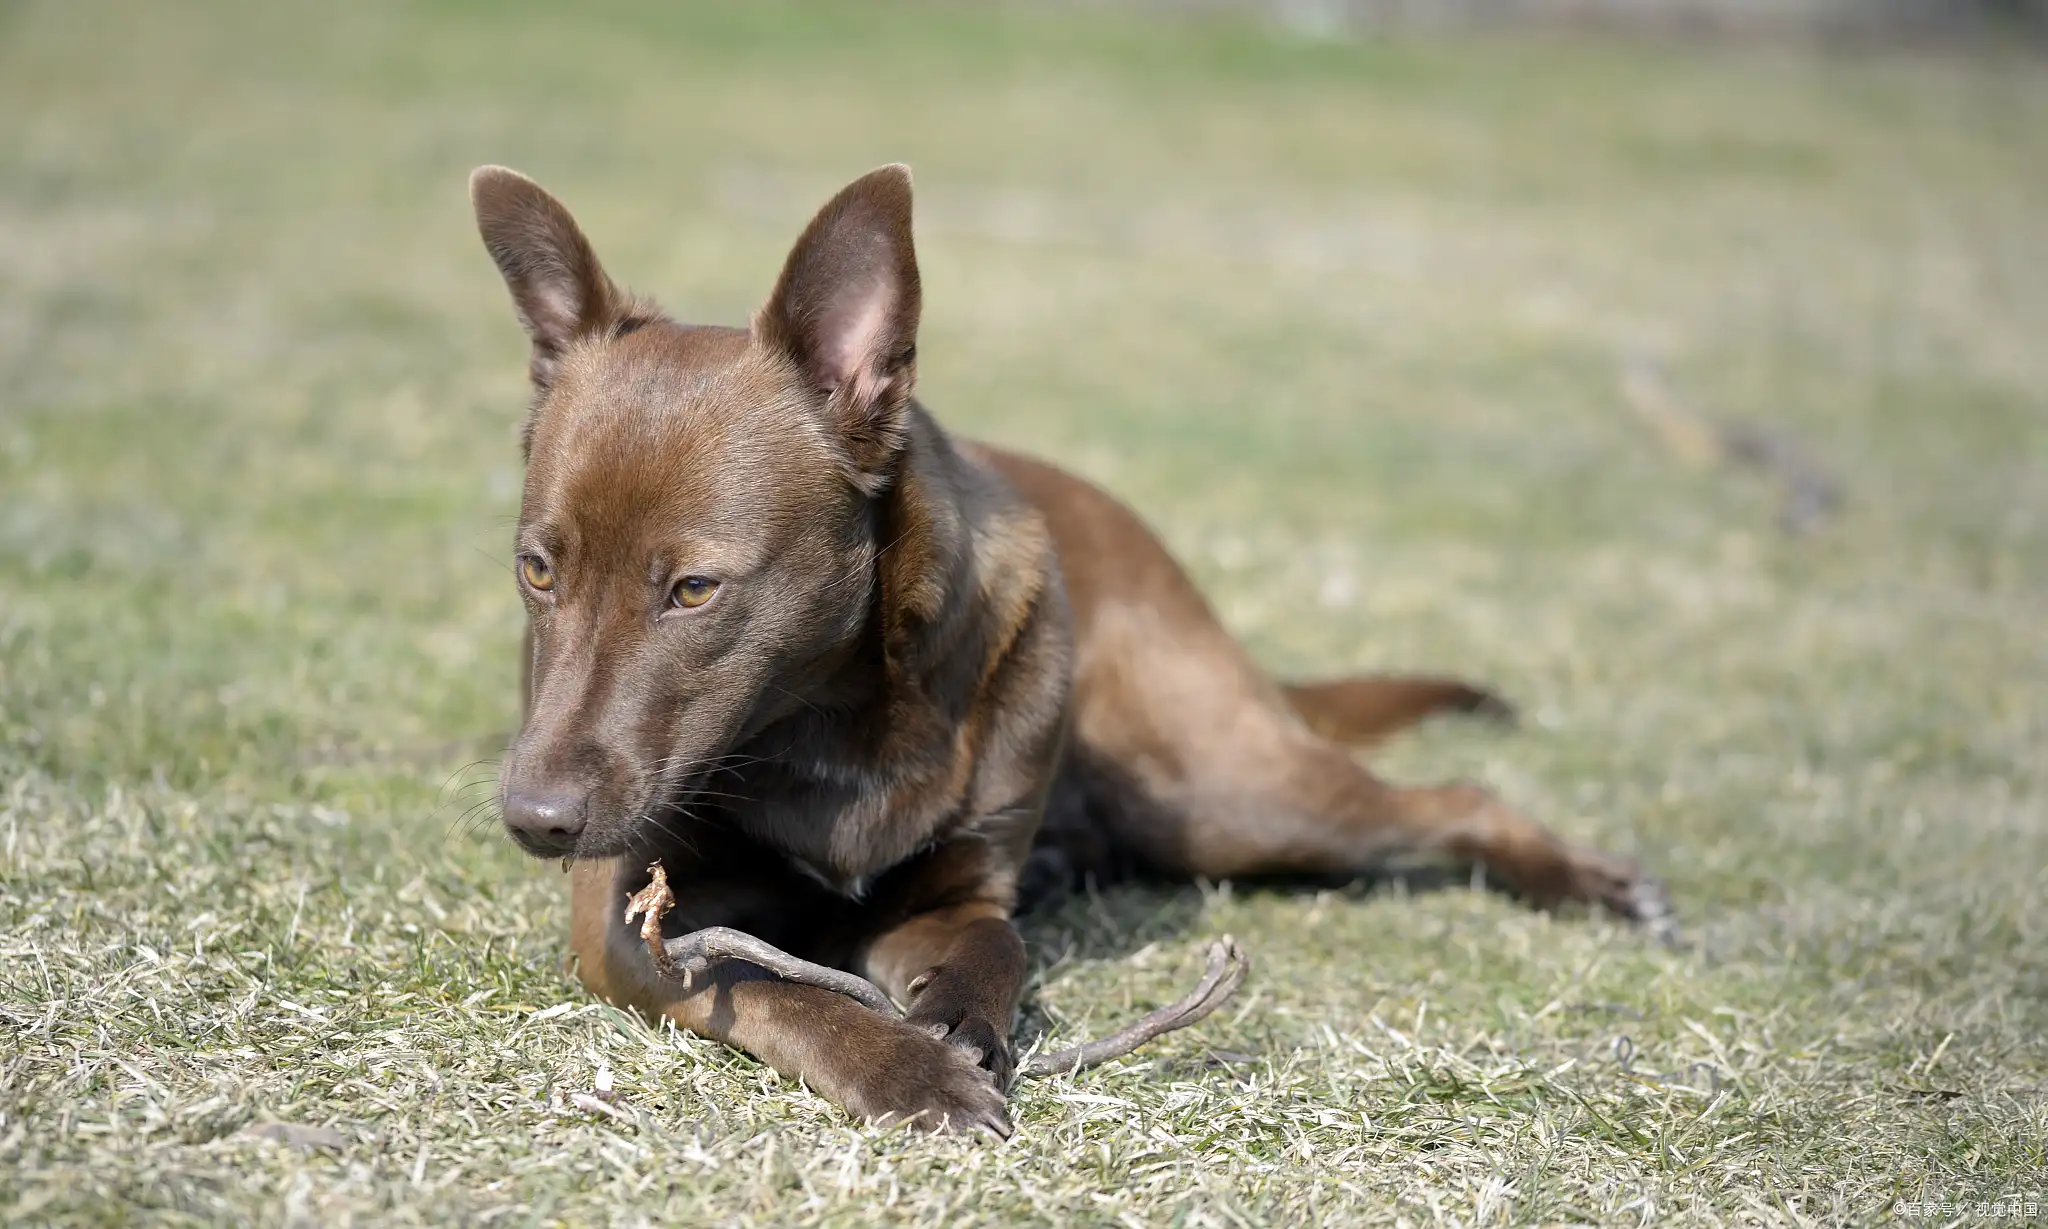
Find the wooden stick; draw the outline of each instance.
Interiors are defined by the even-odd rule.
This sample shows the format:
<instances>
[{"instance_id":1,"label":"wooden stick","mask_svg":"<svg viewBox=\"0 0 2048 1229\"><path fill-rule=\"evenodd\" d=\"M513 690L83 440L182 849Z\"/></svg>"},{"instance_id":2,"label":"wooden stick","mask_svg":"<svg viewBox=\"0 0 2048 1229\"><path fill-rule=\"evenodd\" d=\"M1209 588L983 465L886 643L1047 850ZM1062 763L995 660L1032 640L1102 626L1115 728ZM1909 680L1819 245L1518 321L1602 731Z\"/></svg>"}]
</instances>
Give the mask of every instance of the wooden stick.
<instances>
[{"instance_id":1,"label":"wooden stick","mask_svg":"<svg viewBox=\"0 0 2048 1229\"><path fill-rule=\"evenodd\" d=\"M1156 1037L1192 1025L1209 1015L1235 994L1249 970L1249 958L1234 938L1227 935L1210 947L1206 974L1191 993L1175 1003L1150 1013L1131 1025L1103 1038L1034 1056L1019 1069L1022 1076L1039 1077L1076 1071L1129 1053Z\"/></svg>"},{"instance_id":2,"label":"wooden stick","mask_svg":"<svg viewBox=\"0 0 2048 1229\"><path fill-rule=\"evenodd\" d=\"M1681 400L1659 366L1644 356L1633 356L1623 365L1620 388L1625 401L1655 430L1668 448L1686 462L1695 466L1730 463L1746 465L1775 476L1785 487L1779 522L1785 531L1798 536L1817 530L1840 506L1843 494L1836 480L1788 433L1764 423L1718 420L1696 413Z\"/></svg>"},{"instance_id":3,"label":"wooden stick","mask_svg":"<svg viewBox=\"0 0 2048 1229\"><path fill-rule=\"evenodd\" d=\"M875 1011L899 1018L901 1014L880 987L857 975L799 959L751 935L727 927L708 927L663 942L660 922L675 901L660 862L650 867L651 879L645 888L628 899L624 920L629 923L637 916L642 916L641 937L660 973L689 986L695 975L706 970L717 959L734 959L752 963L788 981L816 986L850 997Z\"/></svg>"},{"instance_id":4,"label":"wooden stick","mask_svg":"<svg viewBox=\"0 0 2048 1229\"><path fill-rule=\"evenodd\" d=\"M845 995L890 1018L902 1019L903 1013L881 988L858 975L803 960L750 935L725 927L710 927L663 940L660 922L675 902L663 865L657 862L649 867L650 882L628 899L623 920L641 919L640 934L659 973L687 985L716 960L732 959L754 964L790 982L811 985ZM1020 1068L1019 1075L1033 1078L1072 1072L1126 1055L1158 1036L1198 1023L1233 996L1249 971L1249 956L1233 937L1226 936L1210 947L1205 975L1189 995L1106 1037L1034 1056Z\"/></svg>"}]
</instances>

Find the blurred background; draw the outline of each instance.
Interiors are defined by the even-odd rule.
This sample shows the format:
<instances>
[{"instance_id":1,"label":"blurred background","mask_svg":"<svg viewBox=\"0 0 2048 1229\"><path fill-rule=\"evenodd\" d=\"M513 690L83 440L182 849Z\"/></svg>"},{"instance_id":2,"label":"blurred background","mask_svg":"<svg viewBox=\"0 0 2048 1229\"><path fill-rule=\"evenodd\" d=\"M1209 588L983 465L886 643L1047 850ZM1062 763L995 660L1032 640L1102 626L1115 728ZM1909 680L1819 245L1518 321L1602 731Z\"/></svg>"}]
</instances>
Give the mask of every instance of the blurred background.
<instances>
[{"instance_id":1,"label":"blurred background","mask_svg":"<svg viewBox=\"0 0 2048 1229\"><path fill-rule=\"evenodd\" d=\"M486 808L492 759L516 723L519 605L509 573L526 346L471 221L463 181L479 162L520 168L572 207L613 275L689 321L741 322L764 295L796 230L837 185L888 160L914 166L926 300L921 395L954 430L1051 456L1129 500L1160 530L1230 624L1280 673L1434 669L1494 682L1526 712L1512 736L1444 725L1383 757L1398 778L1478 776L1575 837L1636 853L1665 873L1705 955L1659 955L1603 924L1551 922L1486 894L1124 894L1037 924L1043 1024L1174 987L1183 966L1131 954L1233 928L1260 955L1263 1005L1206 1040L1288 1066L1252 1090L1209 1076L1199 1115L1253 1141L1195 1177L1141 1171L1132 1127L1038 1094L1020 1111L1040 1134L993 1170L949 1169L920 1189L1021 1216L1001 1165L1035 1166L1054 1212L1188 1191L1284 1219L1310 1206L1612 1220L1637 1196L1719 1216L1819 1172L1869 1206L1899 1182L1991 1181L2040 1157L2044 935L2035 913L2048 837L2048 85L2035 0L1383 0L1056 4L0 2L0 936L0 1005L33 1042L0 1063L0 1160L21 1216L152 1206L167 1215L418 1215L422 1183L464 1216L543 1196L592 1214L624 1190L600 1131L518 1108L607 1064L642 1063L672 1131L739 1100L764 1119L691 1138L713 1158L783 1121L798 1169L825 1162L831 1111L785 1088L761 1108L758 1067L646 1034L582 1013L535 1025L514 1008L583 1001L554 968L565 923L556 880L505 847ZM1613 1079L1530 1093L1499 1135L1456 1136L1426 1178L1387 1135L1386 1170L1258 1169L1295 1139L1286 1113L1400 1115L1385 1072L1330 1038L1402 1019L1408 1061L1457 1074L1472 1044L1542 1060L1611 1049L1611 1020L1553 1006L1620 1002L1644 1065L1717 1064L1748 1100L1686 1121L1725 1167L1559 1152L1557 1182L1486 1195L1525 1127L1588 1106L1684 1136ZM338 1126L351 1152L238 1154L222 1142L269 1114ZM671 1213L796 1190L795 1171L700 1168ZM596 1167L484 1189L540 1142ZM1467 1071L1431 1104L1486 1103ZM436 1189L430 1154L472 1166ZM864 1207L858 1181L817 1214Z\"/></svg>"}]
</instances>

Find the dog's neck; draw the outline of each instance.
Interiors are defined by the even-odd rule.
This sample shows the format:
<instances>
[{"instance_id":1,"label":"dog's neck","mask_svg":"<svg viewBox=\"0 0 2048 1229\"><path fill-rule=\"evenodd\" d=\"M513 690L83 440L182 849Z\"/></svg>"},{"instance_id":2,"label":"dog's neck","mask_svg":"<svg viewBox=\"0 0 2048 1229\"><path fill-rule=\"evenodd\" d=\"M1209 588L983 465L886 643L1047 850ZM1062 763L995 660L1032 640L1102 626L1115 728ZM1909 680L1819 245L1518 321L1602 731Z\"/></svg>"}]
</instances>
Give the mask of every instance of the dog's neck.
<instances>
[{"instance_id":1,"label":"dog's neck","mask_svg":"<svg viewBox=\"0 0 2048 1229\"><path fill-rule=\"evenodd\" d=\"M976 545L982 511L973 500L976 474L921 405L913 403L907 444L894 483L876 500L874 634L881 650L884 692L928 690L935 674L951 668L958 657L976 655L977 645L962 643L964 632L978 623L990 579L981 575Z\"/></svg>"},{"instance_id":2,"label":"dog's neck","mask_svg":"<svg viewBox=\"0 0 2048 1229\"><path fill-rule=\"evenodd\" d=\"M863 632L843 654L771 698L774 716L736 749L729 793L739 799L721 808L742 830L785 853L826 883L852 893L868 875L894 864L936 837L952 812L952 791L916 788L956 769L958 725L996 646L988 644L989 609L1015 600L1011 591L1042 584L1042 579L984 567L982 546L999 486L960 453L922 407L913 405L906 444L890 484L873 498L869 521L873 555L868 618ZM885 797L896 801L884 814L872 810ZM905 808L900 801L913 795L927 804ZM831 805L833 795L844 797L843 811Z\"/></svg>"}]
</instances>

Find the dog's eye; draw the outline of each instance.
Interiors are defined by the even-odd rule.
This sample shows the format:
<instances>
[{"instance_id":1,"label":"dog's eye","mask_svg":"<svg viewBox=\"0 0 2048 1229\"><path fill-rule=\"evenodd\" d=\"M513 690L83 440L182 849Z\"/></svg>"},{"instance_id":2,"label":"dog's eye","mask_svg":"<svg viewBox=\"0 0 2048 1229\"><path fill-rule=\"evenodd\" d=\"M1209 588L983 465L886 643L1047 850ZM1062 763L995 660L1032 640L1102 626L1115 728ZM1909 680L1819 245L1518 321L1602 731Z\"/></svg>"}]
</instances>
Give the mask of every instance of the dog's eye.
<instances>
[{"instance_id":1,"label":"dog's eye","mask_svg":"<svg viewBox=\"0 0 2048 1229\"><path fill-rule=\"evenodd\" d=\"M677 582L671 593L672 603L678 608L691 609L705 605L719 588L719 582L702 576L688 576Z\"/></svg>"},{"instance_id":2,"label":"dog's eye","mask_svg":"<svg viewBox=\"0 0 2048 1229\"><path fill-rule=\"evenodd\" d=\"M555 584L555 577L551 567L536 555L524 555L520 557L521 574L527 585L536 591L545 593L551 591Z\"/></svg>"}]
</instances>

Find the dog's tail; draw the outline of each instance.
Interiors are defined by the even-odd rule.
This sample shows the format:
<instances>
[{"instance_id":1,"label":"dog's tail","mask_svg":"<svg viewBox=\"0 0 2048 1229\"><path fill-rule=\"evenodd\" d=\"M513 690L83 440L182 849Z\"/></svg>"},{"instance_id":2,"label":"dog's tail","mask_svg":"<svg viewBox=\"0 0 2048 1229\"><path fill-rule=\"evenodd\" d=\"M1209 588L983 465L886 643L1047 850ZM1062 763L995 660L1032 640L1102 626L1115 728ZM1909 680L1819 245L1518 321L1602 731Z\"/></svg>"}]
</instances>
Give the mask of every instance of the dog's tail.
<instances>
[{"instance_id":1,"label":"dog's tail","mask_svg":"<svg viewBox=\"0 0 2048 1229\"><path fill-rule=\"evenodd\" d=\"M1359 676L1281 685L1288 702L1310 728L1328 739L1351 746L1368 746L1437 712L1465 713L1508 724L1516 719L1512 706L1493 692L1453 679L1422 676Z\"/></svg>"}]
</instances>

